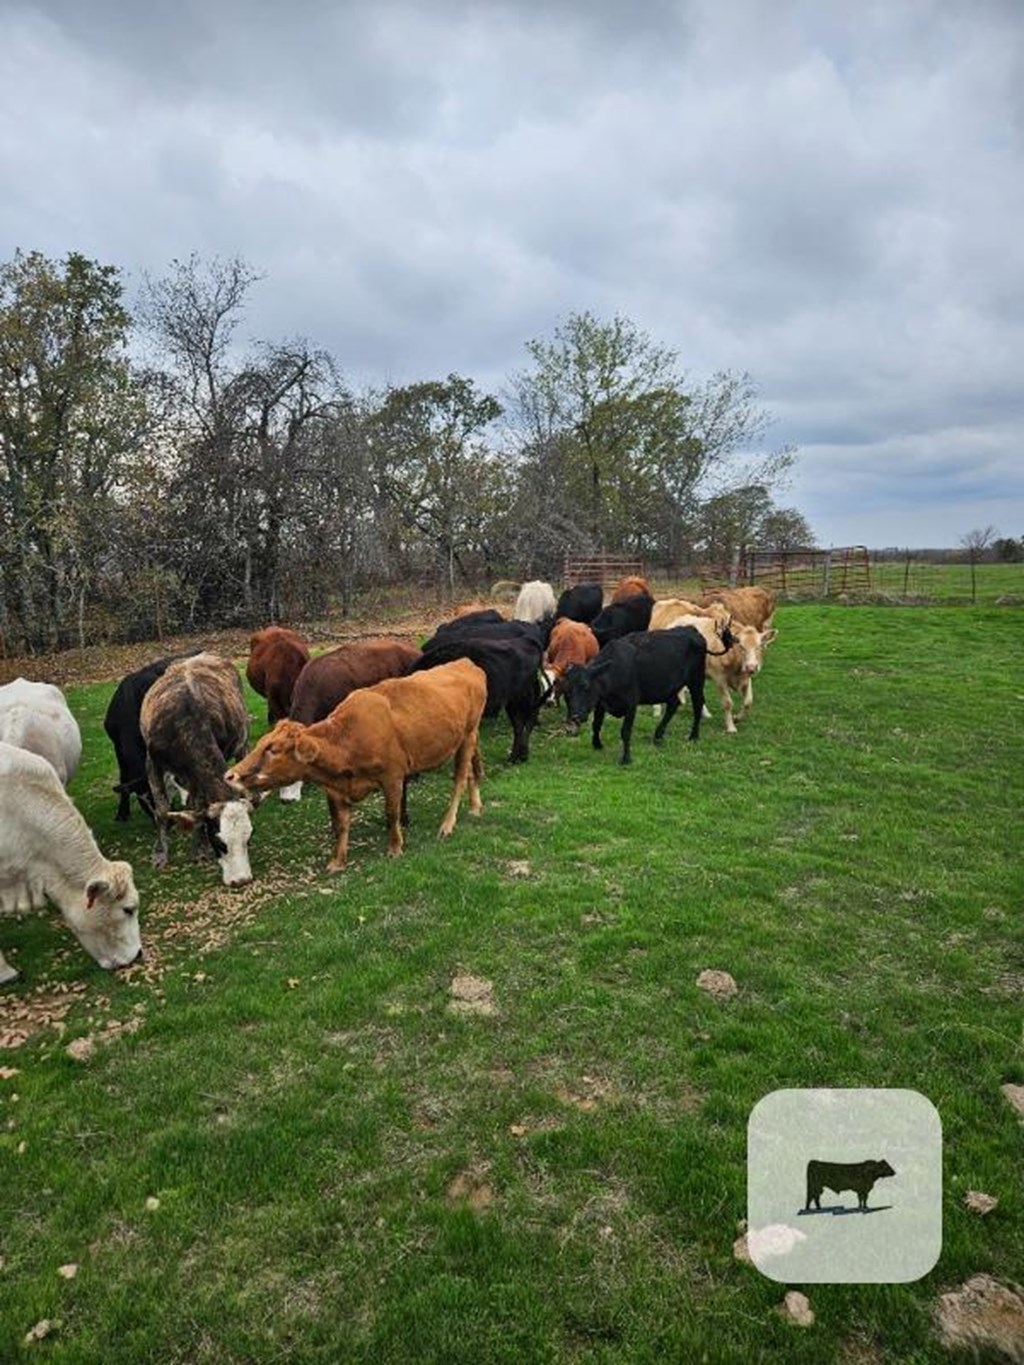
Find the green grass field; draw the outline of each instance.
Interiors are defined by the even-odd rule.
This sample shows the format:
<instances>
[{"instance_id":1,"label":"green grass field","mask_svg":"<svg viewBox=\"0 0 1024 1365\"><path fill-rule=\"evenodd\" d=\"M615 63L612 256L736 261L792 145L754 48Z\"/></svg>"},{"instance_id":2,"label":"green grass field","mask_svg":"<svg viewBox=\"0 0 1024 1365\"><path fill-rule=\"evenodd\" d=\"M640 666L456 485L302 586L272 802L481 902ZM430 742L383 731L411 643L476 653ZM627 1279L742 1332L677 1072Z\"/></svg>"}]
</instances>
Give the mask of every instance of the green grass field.
<instances>
[{"instance_id":1,"label":"green grass field","mask_svg":"<svg viewBox=\"0 0 1024 1365\"><path fill-rule=\"evenodd\" d=\"M714 697L698 745L687 745L683 712L656 751L649 714L637 722L632 769L619 768L616 722L600 755L545 714L526 767L507 768L508 724L487 726L483 819L462 816L451 842L436 841L450 780L431 774L411 788L407 856L387 861L380 798L365 802L354 821L350 871L331 879L324 798L309 788L299 808L268 801L255 816L252 889L232 893L176 844L167 873L150 869L148 824L115 825L114 762L100 724L112 684L71 690L86 748L73 793L107 855L131 858L140 888L148 967L110 977L92 965L54 915L0 923L4 949L24 979L0 998L0 1017L45 983L87 983L60 1036L50 1028L0 1059L20 1074L0 1081L0 1361L170 1362L925 1361L948 1359L931 1325L936 1294L976 1273L1024 1279L1024 1130L999 1088L1024 1079L1024 918L1021 893L1022 619L1013 609L925 610L783 606L752 716L727 738ZM806 1287L818 1322L802 1331L774 1312L785 1291L731 1254L745 1207L745 1121L754 1103L775 1087L912 1087L932 1099L944 1122L944 1248L936 1269L913 1285ZM488 1018L450 1012L448 985L461 972L492 981L497 1012ZM740 994L717 1004L694 984L704 967L732 972ZM983 1219L962 1205L970 1187L999 1197L998 1209ZM98 1039L90 1059L73 1061L64 1048L78 1034ZM46 1341L24 1346L25 1333L44 1317L54 1325Z\"/></svg>"}]
</instances>

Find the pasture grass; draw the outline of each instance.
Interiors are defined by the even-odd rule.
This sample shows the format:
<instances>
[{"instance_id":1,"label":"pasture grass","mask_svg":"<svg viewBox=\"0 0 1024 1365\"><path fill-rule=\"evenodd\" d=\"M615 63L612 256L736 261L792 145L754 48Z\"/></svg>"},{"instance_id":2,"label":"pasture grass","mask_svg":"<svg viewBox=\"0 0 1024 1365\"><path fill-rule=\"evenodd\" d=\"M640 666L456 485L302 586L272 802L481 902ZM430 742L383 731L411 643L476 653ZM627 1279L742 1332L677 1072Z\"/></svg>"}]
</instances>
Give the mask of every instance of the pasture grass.
<instances>
[{"instance_id":1,"label":"pasture grass","mask_svg":"<svg viewBox=\"0 0 1024 1365\"><path fill-rule=\"evenodd\" d=\"M930 1361L944 1358L930 1320L936 1294L977 1272L1023 1278L1022 1128L998 1088L1024 1079L1024 934L1021 899L1021 617L1015 612L785 606L750 717L730 739L716 713L690 746L682 713L656 751L649 714L637 721L632 769L618 767L617 722L607 722L602 754L545 714L527 766L506 767L510 735L503 719L487 726L483 819L462 815L452 840L437 842L449 778L430 774L411 787L407 857L387 861L380 798L366 801L354 821L349 871L331 879L324 798L309 788L299 808L268 801L255 815L252 891L231 894L178 843L166 874L149 867L150 827L114 823L114 762L100 724L113 684L72 690L86 754L72 791L107 855L131 858L142 897L143 937L158 945L159 976L102 974L51 915L2 924L4 949L25 974L3 1005L45 980L90 982L62 1040L47 1033L0 1058L21 1073L1 1083L0 1358L73 1362L600 1361ZM746 1117L760 1096L782 1086L889 1086L919 1089L939 1108L945 1135L944 1249L937 1268L915 1285L807 1287L818 1322L803 1332L774 1312L785 1290L731 1255L745 1206ZM462 972L493 982L497 1014L463 1017L448 1010L450 979ZM98 1031L104 1015L144 1021L77 1063L63 1049L72 1035ZM705 966L732 972L740 994L716 1004L694 984ZM997 1211L983 1220L962 1206L968 1187L998 1195ZM231 919L221 940L174 931L218 920ZM45 1342L24 1347L24 1334L42 1317L57 1324Z\"/></svg>"}]
</instances>

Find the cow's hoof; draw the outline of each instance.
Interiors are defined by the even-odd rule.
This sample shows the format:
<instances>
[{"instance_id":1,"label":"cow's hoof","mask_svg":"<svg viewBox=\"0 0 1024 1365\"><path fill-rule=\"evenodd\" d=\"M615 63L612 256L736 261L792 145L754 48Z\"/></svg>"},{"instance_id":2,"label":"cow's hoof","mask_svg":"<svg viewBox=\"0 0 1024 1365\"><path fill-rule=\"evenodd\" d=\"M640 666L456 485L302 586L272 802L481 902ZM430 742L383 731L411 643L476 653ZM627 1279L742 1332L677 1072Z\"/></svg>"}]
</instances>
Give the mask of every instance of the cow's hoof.
<instances>
[{"instance_id":1,"label":"cow's hoof","mask_svg":"<svg viewBox=\"0 0 1024 1365\"><path fill-rule=\"evenodd\" d=\"M627 755L623 755L619 760L620 766L627 766L631 765L632 761L631 756Z\"/></svg>"},{"instance_id":2,"label":"cow's hoof","mask_svg":"<svg viewBox=\"0 0 1024 1365\"><path fill-rule=\"evenodd\" d=\"M438 835L438 839L446 839L452 836L454 825L450 826L443 825L439 828Z\"/></svg>"},{"instance_id":3,"label":"cow's hoof","mask_svg":"<svg viewBox=\"0 0 1024 1365\"><path fill-rule=\"evenodd\" d=\"M659 747L664 744L664 735L657 735L657 734L653 736L653 744Z\"/></svg>"},{"instance_id":4,"label":"cow's hoof","mask_svg":"<svg viewBox=\"0 0 1024 1365\"><path fill-rule=\"evenodd\" d=\"M114 818L117 823L127 823L130 817L129 814L118 811Z\"/></svg>"},{"instance_id":5,"label":"cow's hoof","mask_svg":"<svg viewBox=\"0 0 1024 1365\"><path fill-rule=\"evenodd\" d=\"M156 853L152 854L151 861L153 867L161 869L166 868L168 864L168 855L165 853Z\"/></svg>"},{"instance_id":6,"label":"cow's hoof","mask_svg":"<svg viewBox=\"0 0 1024 1365\"><path fill-rule=\"evenodd\" d=\"M346 863L337 861L332 859L327 865L326 869L328 872L333 874L343 872L346 868Z\"/></svg>"},{"instance_id":7,"label":"cow's hoof","mask_svg":"<svg viewBox=\"0 0 1024 1365\"><path fill-rule=\"evenodd\" d=\"M388 847L386 854L387 857L393 859L401 857L403 854L403 849L400 847Z\"/></svg>"}]
</instances>

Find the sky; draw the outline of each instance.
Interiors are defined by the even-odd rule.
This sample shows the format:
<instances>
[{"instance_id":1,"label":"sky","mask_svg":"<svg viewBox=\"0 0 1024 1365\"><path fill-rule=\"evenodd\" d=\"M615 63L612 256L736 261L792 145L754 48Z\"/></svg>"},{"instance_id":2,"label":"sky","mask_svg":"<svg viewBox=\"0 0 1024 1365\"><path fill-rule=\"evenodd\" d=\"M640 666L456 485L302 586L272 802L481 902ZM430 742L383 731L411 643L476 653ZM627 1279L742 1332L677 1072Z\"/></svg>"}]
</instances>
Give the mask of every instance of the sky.
<instances>
[{"instance_id":1,"label":"sky","mask_svg":"<svg viewBox=\"0 0 1024 1365\"><path fill-rule=\"evenodd\" d=\"M175 259L241 256L261 274L244 319L247 335L272 340L303 337L333 353L352 386L467 375L492 393L529 364L524 346L577 312L624 317L679 356L680 368L697 383L719 369L750 373L773 420L768 444L798 447L797 467L777 501L802 511L822 545L951 546L976 527L1024 535L1024 4L1016 0L434 0L402 4L384 0L183 0L159 7L119 0L0 0L0 260L31 249L58 258L73 250L123 268L131 292Z\"/></svg>"}]
</instances>

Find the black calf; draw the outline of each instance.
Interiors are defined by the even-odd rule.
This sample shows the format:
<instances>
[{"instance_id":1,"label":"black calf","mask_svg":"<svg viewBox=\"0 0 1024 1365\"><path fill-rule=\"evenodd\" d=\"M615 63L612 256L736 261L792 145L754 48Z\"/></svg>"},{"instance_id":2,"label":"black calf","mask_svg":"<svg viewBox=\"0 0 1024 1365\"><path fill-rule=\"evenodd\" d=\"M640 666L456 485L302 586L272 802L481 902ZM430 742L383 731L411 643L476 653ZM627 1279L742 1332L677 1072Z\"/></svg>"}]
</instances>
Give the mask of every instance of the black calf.
<instances>
[{"instance_id":1,"label":"black calf","mask_svg":"<svg viewBox=\"0 0 1024 1365\"><path fill-rule=\"evenodd\" d=\"M684 686L689 690L693 708L693 720L689 739L698 739L704 696L706 644L699 632L691 627L679 627L668 630L636 633L611 641L588 666L573 665L566 671L565 680L570 720L578 727L593 710L593 748L602 749L600 733L606 711L623 720L621 732L623 765L631 762L630 743L637 707L642 704L664 704L665 710L654 735L654 744L661 744L668 725L679 706L679 692Z\"/></svg>"}]
</instances>

